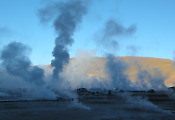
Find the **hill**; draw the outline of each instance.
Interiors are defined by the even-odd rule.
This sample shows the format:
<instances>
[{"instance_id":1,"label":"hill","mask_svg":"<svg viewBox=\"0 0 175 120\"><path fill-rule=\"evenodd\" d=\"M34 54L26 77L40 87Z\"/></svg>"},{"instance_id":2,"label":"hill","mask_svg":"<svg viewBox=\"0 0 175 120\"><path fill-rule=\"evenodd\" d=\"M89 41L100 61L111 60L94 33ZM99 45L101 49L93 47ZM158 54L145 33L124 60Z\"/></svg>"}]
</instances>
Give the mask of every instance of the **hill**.
<instances>
[{"instance_id":1,"label":"hill","mask_svg":"<svg viewBox=\"0 0 175 120\"><path fill-rule=\"evenodd\" d=\"M174 86L175 84L175 66L173 65L173 61L168 59L164 59L147 57L116 57L116 61L118 59L123 59L127 63L129 67L126 73L129 77L131 81L135 81L137 74L139 70L138 67L140 67L140 70L144 70L148 71L151 75L155 76L156 72L155 74L154 70L158 70L164 78L165 80L164 82L166 86ZM95 76L106 77L105 70L105 64L107 60L106 58L100 57L85 58L87 57L83 58L80 58L80 59L76 64L78 69L79 68L80 69L83 64L83 67L81 68L85 68L86 66L86 71L89 77L90 76ZM71 58L70 60L70 64L71 63L77 60L75 59L79 59L79 58ZM77 64L80 63L80 66Z\"/></svg>"},{"instance_id":2,"label":"hill","mask_svg":"<svg viewBox=\"0 0 175 120\"><path fill-rule=\"evenodd\" d=\"M114 59L119 60L117 59L122 59L128 64L128 68L125 73L129 78L131 81L135 81L137 78L138 72L141 70L146 70L147 72L153 76L161 76L163 77L165 81L164 82L166 86L175 86L175 65L173 65L173 61L168 59L164 59L147 57L117 57ZM87 76L92 77L100 77L104 78L108 76L107 75L105 71L105 64L107 60L107 58L101 57L82 57L78 58L71 58L70 61L68 68L69 69L71 70L67 71L66 66L63 71L66 72L74 72L74 73L78 72L85 73ZM158 73L154 71L159 71L159 73Z\"/></svg>"}]
</instances>

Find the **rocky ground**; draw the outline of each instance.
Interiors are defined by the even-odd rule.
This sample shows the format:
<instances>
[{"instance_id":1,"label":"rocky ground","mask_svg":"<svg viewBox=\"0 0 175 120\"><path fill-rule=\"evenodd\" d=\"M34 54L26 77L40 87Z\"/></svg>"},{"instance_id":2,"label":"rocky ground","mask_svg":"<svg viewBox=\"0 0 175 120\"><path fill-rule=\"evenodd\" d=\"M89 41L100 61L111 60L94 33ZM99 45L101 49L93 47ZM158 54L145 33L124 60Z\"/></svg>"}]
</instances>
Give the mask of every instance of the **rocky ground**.
<instances>
[{"instance_id":1,"label":"rocky ground","mask_svg":"<svg viewBox=\"0 0 175 120\"><path fill-rule=\"evenodd\" d=\"M90 120L88 119L95 120L131 120L129 119L138 120L142 119L145 120L174 120L175 118L175 96L174 98L175 93L173 90L165 91L156 91L152 90L146 91L134 91L112 90L105 90L93 89L89 90L82 88L75 91L78 95L77 100L73 99L63 99L59 98L56 100L1 100L0 105L0 119L3 120L46 120L50 119L55 120L62 119L68 119L72 120L73 119L78 120L76 119Z\"/></svg>"}]
</instances>

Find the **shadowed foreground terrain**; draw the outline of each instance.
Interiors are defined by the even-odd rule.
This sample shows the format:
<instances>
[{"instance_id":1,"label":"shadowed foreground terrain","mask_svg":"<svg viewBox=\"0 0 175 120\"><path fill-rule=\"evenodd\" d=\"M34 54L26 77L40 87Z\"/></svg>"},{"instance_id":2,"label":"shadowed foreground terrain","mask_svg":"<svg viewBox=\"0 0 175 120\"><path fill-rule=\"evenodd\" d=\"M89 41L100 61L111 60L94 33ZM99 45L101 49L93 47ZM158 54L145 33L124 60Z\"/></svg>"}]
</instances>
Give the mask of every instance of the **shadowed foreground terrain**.
<instances>
[{"instance_id":1,"label":"shadowed foreground terrain","mask_svg":"<svg viewBox=\"0 0 175 120\"><path fill-rule=\"evenodd\" d=\"M78 89L77 91L79 103L73 102L76 100L67 100L59 98L53 101L46 100L28 101L24 100L16 101L4 101L0 102L0 118L3 120L46 120L50 119L54 120L63 119L68 119L70 120L74 119L93 120L130 120L128 119L138 120L142 119L143 120L175 120L175 105L174 92L162 92L148 91L150 92L144 91L129 91L127 92L114 90L114 91L101 90L93 89L89 90L84 89Z\"/></svg>"}]
</instances>

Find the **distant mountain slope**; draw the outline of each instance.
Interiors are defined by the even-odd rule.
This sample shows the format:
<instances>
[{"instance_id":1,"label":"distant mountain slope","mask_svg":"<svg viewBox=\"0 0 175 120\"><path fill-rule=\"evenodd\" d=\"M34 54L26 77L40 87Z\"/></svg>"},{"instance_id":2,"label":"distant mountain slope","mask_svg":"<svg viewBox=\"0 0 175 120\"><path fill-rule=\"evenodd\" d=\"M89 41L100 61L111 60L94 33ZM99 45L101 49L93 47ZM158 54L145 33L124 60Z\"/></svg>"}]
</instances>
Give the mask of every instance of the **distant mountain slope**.
<instances>
[{"instance_id":1,"label":"distant mountain slope","mask_svg":"<svg viewBox=\"0 0 175 120\"><path fill-rule=\"evenodd\" d=\"M142 69L143 69L147 70L150 74L154 74L152 72L153 69L157 69L161 71L162 74L165 78L165 83L167 86L171 86L173 85L174 87L175 83L175 66L173 65L173 61L168 59L153 58L147 57L124 57L125 61L127 61L128 64L132 66L130 70L129 69L128 74L133 80L134 72L138 72L137 70L133 71L132 69L133 69L137 66L134 64L139 63L141 65Z\"/></svg>"},{"instance_id":2,"label":"distant mountain slope","mask_svg":"<svg viewBox=\"0 0 175 120\"><path fill-rule=\"evenodd\" d=\"M168 59L164 59L147 57L116 57L116 61L118 59L124 59L129 66L127 71L126 72L126 73L129 77L131 81L135 81L136 78L137 80L137 74L139 69L142 70L147 70L150 74L154 76L154 70L156 69L160 71L162 76L165 78L165 85L170 86L175 86L175 64L173 67L173 61ZM105 64L107 59L102 57L92 57L90 58L85 58L78 60L76 60L80 58L71 58L70 60L70 64L77 62L75 65L74 65L77 70L77 73L80 69L80 71L86 67L86 72L88 76L93 77L106 77L105 70ZM65 71L66 67L64 70Z\"/></svg>"}]
</instances>

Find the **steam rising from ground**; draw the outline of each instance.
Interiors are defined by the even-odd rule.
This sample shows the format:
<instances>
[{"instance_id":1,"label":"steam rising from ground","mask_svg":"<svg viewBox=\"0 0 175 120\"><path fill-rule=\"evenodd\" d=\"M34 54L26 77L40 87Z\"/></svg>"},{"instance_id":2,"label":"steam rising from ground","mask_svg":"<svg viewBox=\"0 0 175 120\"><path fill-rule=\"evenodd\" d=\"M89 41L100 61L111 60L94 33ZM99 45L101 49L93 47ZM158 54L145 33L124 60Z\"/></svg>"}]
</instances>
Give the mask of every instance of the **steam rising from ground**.
<instances>
[{"instance_id":1,"label":"steam rising from ground","mask_svg":"<svg viewBox=\"0 0 175 120\"><path fill-rule=\"evenodd\" d=\"M29 89L26 90L33 90L34 94L35 94L40 91L40 94L45 96L49 96L51 95L46 95L48 90L55 98L54 99L61 95L63 98L63 96L69 98L74 98L77 96L69 90L67 86L63 86L63 80L59 75L62 70L64 65L69 62L69 55L68 48L74 41L72 37L77 26L77 24L81 22L82 18L83 15L86 14L87 10L87 6L84 1L78 0L72 0L64 3L56 2L50 3L44 8L40 10L39 11L39 16L41 17L41 21L48 21L53 19L54 23L53 21L54 28L57 34L57 36L55 40L55 46L52 53L53 53L54 58L51 63L52 68L53 67L52 77L46 84L46 81L44 75L44 70L36 66L32 67L29 58L28 59L27 47L20 43L15 42L11 43L5 47L4 48L1 57L4 68L5 76L7 72L7 76L12 76L12 79L18 79L15 81L21 81L19 86L17 88L23 89L23 83L29 85ZM2 78L6 79L6 78L3 73ZM67 88L64 91L63 88ZM75 99L75 103L78 104L76 101ZM11 80L10 78L7 80ZM49 14L52 13L51 15Z\"/></svg>"},{"instance_id":2,"label":"steam rising from ground","mask_svg":"<svg viewBox=\"0 0 175 120\"><path fill-rule=\"evenodd\" d=\"M44 83L43 79L44 77L44 73L43 69L40 68L35 66L36 67L31 68L31 63L27 55L28 55L28 51L27 47L20 43L16 42L11 42L13 43L8 44L3 50L1 54L2 64L5 68L7 72L11 75L18 77L28 82L33 82L34 84L43 85ZM29 70L30 69L32 70Z\"/></svg>"},{"instance_id":3,"label":"steam rising from ground","mask_svg":"<svg viewBox=\"0 0 175 120\"><path fill-rule=\"evenodd\" d=\"M137 66L138 67L136 67L139 72L138 71L137 77L138 79L134 81L136 82L131 82L131 80L129 80L129 78L125 73L127 69L129 69L130 66L122 59L120 59L116 60L114 56L115 55L109 54L111 49L112 49L112 53L115 54L117 53L119 49L117 48L121 47L120 42L121 42L121 38L119 37L129 37L133 35L136 31L137 28L136 25L131 25L130 27L126 28L121 24L113 19L109 19L104 26L100 35L96 40L98 46L101 45L103 49L107 49L108 51L107 57L106 55L107 60L105 64L105 71L108 76L108 78L111 83L110 83L112 88L129 90L134 89L157 89L155 90L165 89L166 87L164 84L164 82L165 78L161 76L161 72L156 69L153 70L153 71L155 75L154 78L148 71L144 70L141 70L139 63L138 64L136 60L135 62ZM128 49L130 49L135 52L136 52L135 45Z\"/></svg>"},{"instance_id":4,"label":"steam rising from ground","mask_svg":"<svg viewBox=\"0 0 175 120\"><path fill-rule=\"evenodd\" d=\"M138 71L139 71L137 75L137 79L135 83L135 84L139 90L140 89L145 90L149 89L162 90L166 90L167 88L164 83L165 77L163 77L161 71L157 70L159 69L154 69L151 71L154 75L154 76L150 74L147 70L142 70L139 64L137 67Z\"/></svg>"},{"instance_id":5,"label":"steam rising from ground","mask_svg":"<svg viewBox=\"0 0 175 120\"><path fill-rule=\"evenodd\" d=\"M36 66L32 66L31 62L29 59L29 48L21 43L13 42L4 47L0 56L2 63L0 70L0 79L1 85L0 83L1 92L10 96L14 95L18 98L26 100L29 99L50 99L55 100L59 98L59 97L69 99L74 99L73 103L74 105L88 109L87 107L77 102L77 96L74 92L69 90L69 84L63 87L63 80L59 75L63 68L63 67L69 60L68 46L72 44L74 40L72 37L76 28L78 23L81 22L82 16L86 13L86 9L87 5L83 1L79 0L72 0L65 3L49 3L48 6L52 5L51 9L46 9L48 8L40 10L41 19L48 15L48 13L52 13L55 17L54 22L54 26L55 30L58 35L55 40L55 46L53 52L54 59L51 64L53 72L49 72L53 74L51 75L43 72L45 70ZM52 19L51 15L50 18L46 20Z\"/></svg>"},{"instance_id":6,"label":"steam rising from ground","mask_svg":"<svg viewBox=\"0 0 175 120\"><path fill-rule=\"evenodd\" d=\"M105 65L105 67L106 71L109 76L110 82L111 80L111 85L113 88L120 89L131 90L131 82L128 77L125 73L125 72L128 68L128 64L123 60L122 59L120 60L116 60L114 56L109 54L107 57L107 61Z\"/></svg>"},{"instance_id":7,"label":"steam rising from ground","mask_svg":"<svg viewBox=\"0 0 175 120\"><path fill-rule=\"evenodd\" d=\"M131 67L123 58L118 58L113 56L109 54L107 58L102 60L102 58L94 57L95 54L91 52L81 50L78 55L70 60L69 64L66 65L63 72L59 75L66 80L62 83L66 84L62 86L69 85L72 89L81 88L81 87L90 88L112 89L114 88L120 90L147 90L151 89L160 90L165 90L167 89L164 83L165 77L163 77L161 72L157 69L150 69L149 72L145 69L141 68L141 66L138 62L134 61L135 62L134 66L135 66L138 72L135 77L134 81L131 80L127 73L128 69L129 71Z\"/></svg>"},{"instance_id":8,"label":"steam rising from ground","mask_svg":"<svg viewBox=\"0 0 175 120\"><path fill-rule=\"evenodd\" d=\"M95 72L98 70L100 70L100 68L96 68L92 65L94 65L99 62L95 57L94 58L95 52L93 51L89 52L84 50L79 50L77 53L77 54L76 58L71 59L71 61L70 63L66 65L64 72L61 74L64 79L69 83L70 83L70 87L73 89L84 87L87 88L104 88L106 86L107 88L107 82L104 78L100 76L96 76Z\"/></svg>"},{"instance_id":9,"label":"steam rising from ground","mask_svg":"<svg viewBox=\"0 0 175 120\"><path fill-rule=\"evenodd\" d=\"M69 86L69 83L63 86L63 79L60 75L61 71L62 72L64 65L66 65L69 61L70 57L69 54L68 47L71 46L74 41L72 37L73 36L77 26L81 21L83 16L87 13L87 5L85 1L77 0L73 0L62 3L60 2L52 2L46 5L44 9L39 10L39 17L40 15L41 22L48 22L49 20L53 20L53 23L55 31L57 34L57 36L55 40L55 46L52 53L54 57L55 58L51 61L51 65L54 69L53 70L52 80L51 83L51 87L55 89L59 89L65 88L67 89L72 86ZM72 97L73 96L75 95L71 94L73 93L67 92L65 94ZM60 90L63 91L65 90Z\"/></svg>"},{"instance_id":10,"label":"steam rising from ground","mask_svg":"<svg viewBox=\"0 0 175 120\"><path fill-rule=\"evenodd\" d=\"M69 56L68 47L70 44L71 46L74 41L72 37L74 33L78 23L80 23L84 14L86 14L87 10L85 2L84 2L80 0L72 0L65 3L49 3L45 8L40 10L39 14L41 18L41 21L46 21L45 18L48 20L53 19L48 17L52 17L48 15L51 13L55 17L54 20L54 25L53 23L56 32L58 35L55 40L55 46L53 52L53 56L56 57L52 60L51 64L53 68L54 67L53 75L53 79L55 80L62 79L57 75L62 71L64 64L65 64L69 62ZM50 5L51 4L53 5Z\"/></svg>"},{"instance_id":11,"label":"steam rising from ground","mask_svg":"<svg viewBox=\"0 0 175 120\"><path fill-rule=\"evenodd\" d=\"M29 99L38 99L36 98L43 99L47 99L45 98L52 99L56 99L56 95L52 92L48 90L44 87L46 83L45 84L44 75L44 70L36 66L31 67L31 61L30 61L28 56L29 54L29 48L21 43L15 42L13 42L4 47L3 51L2 49L1 58L2 61L0 79L1 85L0 83L1 88L3 88L9 90L21 90L25 89L26 90L26 94L29 94L25 97L29 97Z\"/></svg>"},{"instance_id":12,"label":"steam rising from ground","mask_svg":"<svg viewBox=\"0 0 175 120\"><path fill-rule=\"evenodd\" d=\"M54 28L57 34L55 41L55 46L53 50L53 54L54 58L51 63L51 72L36 66L32 66L31 62L28 57L30 49L26 46L21 43L13 42L4 47L1 53L1 57L2 62L0 72L0 87L9 90L13 90L17 93L21 91L25 91L23 95L25 99L53 99L55 100L59 97L74 98L73 106L74 105L88 109L90 108L78 103L77 95L71 91L77 88L81 87L92 88L109 89L138 90L143 90L154 89L159 90L166 89L166 86L164 84L164 77L162 77L160 71L156 70L158 69L153 70L155 76L153 76L147 71L141 69L139 65L137 66L138 72L136 81L131 81L125 72L131 67L122 59L116 59L113 55L109 54L107 55L103 70L102 71L103 74L97 74L93 73L94 68L91 64L97 65L99 60L94 57L95 54L84 51L77 55L77 57L73 59L69 63L69 46L71 46L74 41L72 37L76 29L77 25L81 22L83 15L85 15L87 11L86 3L81 0L71 0L65 3L58 3L56 2L50 3L44 8L39 11L39 15L42 22L47 22L53 20ZM107 21L103 30L102 35L97 41L97 45L102 45L104 49L111 49L116 52L119 46L119 41L118 37L123 37L130 36L134 34L136 30L136 26L132 25L127 28L112 19ZM157 109L153 104L149 104L144 101L145 104ZM102 69L97 67L97 71ZM0 93L2 95L7 93ZM131 96L126 96L129 98Z\"/></svg>"}]
</instances>

